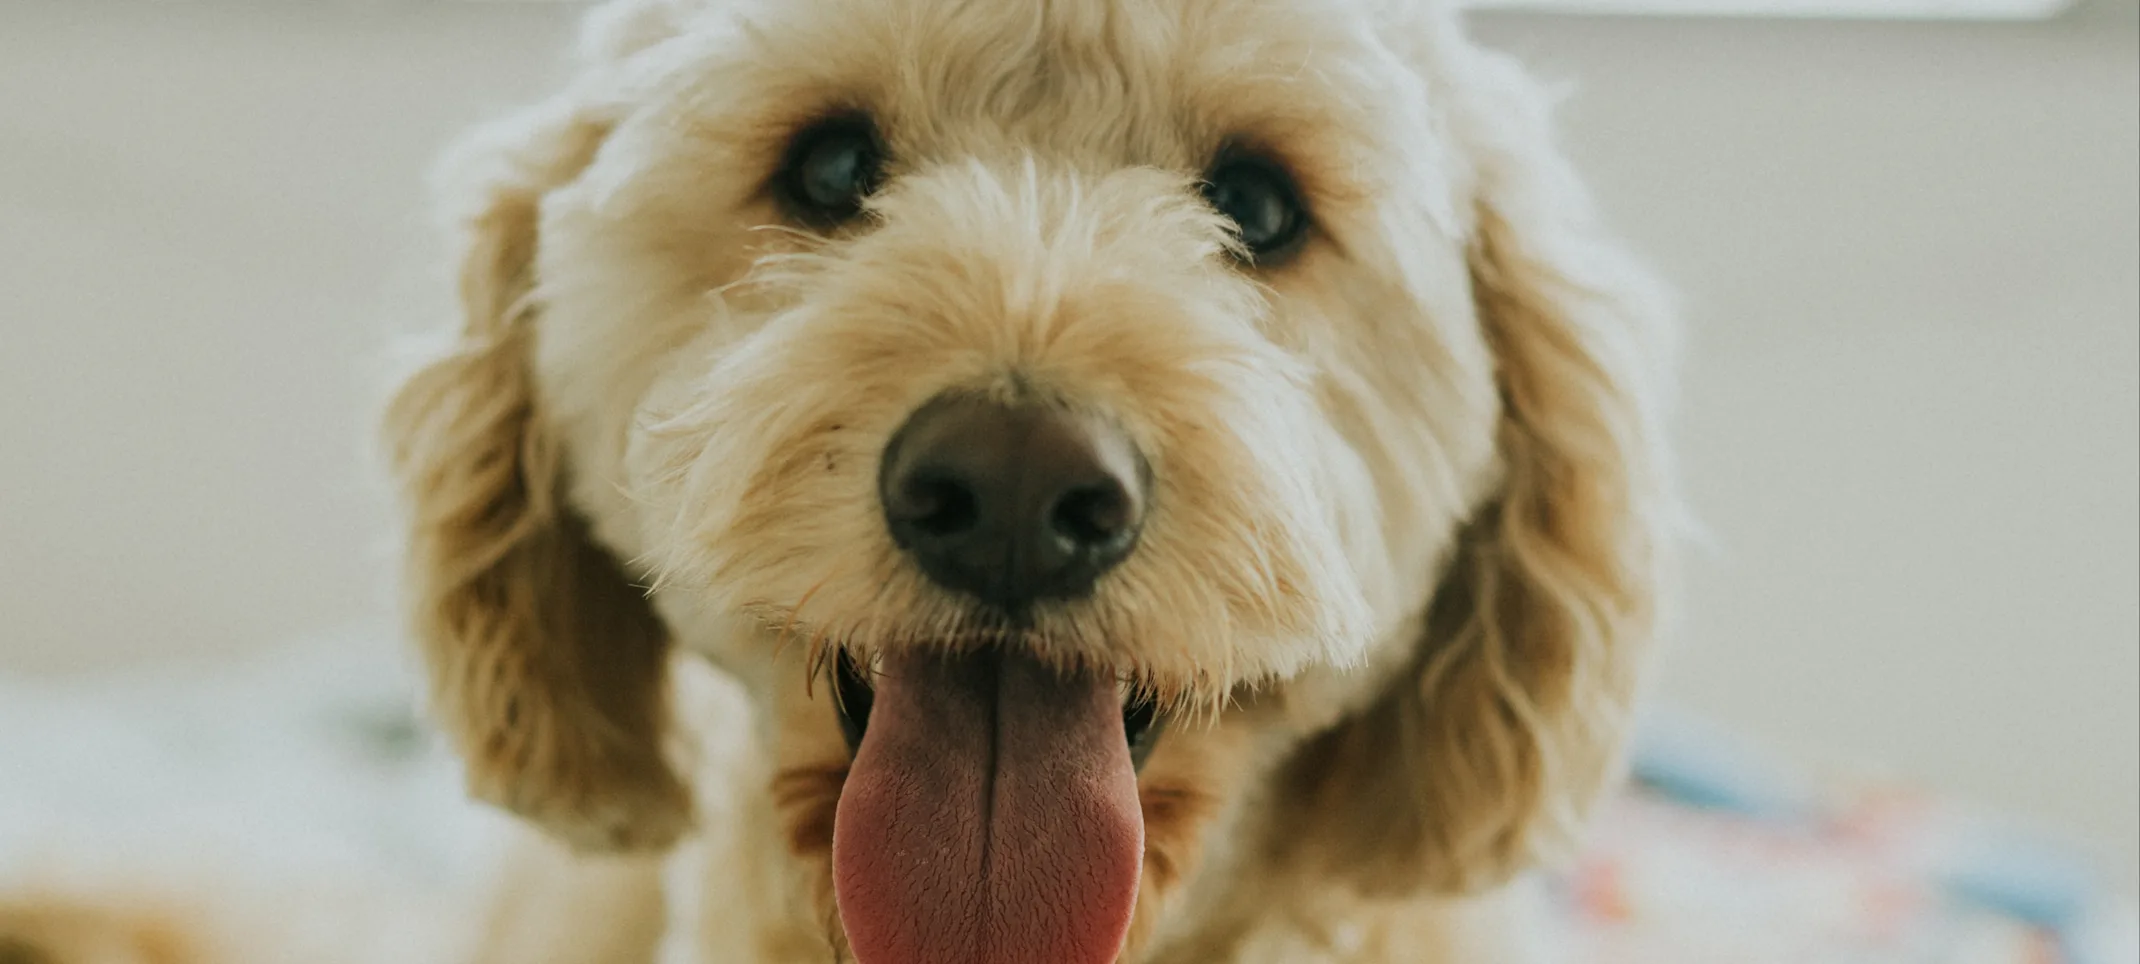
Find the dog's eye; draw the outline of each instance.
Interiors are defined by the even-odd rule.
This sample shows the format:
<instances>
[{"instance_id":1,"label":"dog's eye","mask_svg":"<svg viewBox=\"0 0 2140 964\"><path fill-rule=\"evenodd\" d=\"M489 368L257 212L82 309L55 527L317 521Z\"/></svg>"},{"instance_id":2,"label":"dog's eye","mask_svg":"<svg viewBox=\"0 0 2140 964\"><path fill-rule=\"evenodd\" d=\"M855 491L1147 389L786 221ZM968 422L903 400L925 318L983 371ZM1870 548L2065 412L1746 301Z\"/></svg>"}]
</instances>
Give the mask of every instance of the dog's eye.
<instances>
[{"instance_id":1,"label":"dog's eye","mask_svg":"<svg viewBox=\"0 0 2140 964\"><path fill-rule=\"evenodd\" d=\"M1235 225L1239 238L1253 260L1262 261L1289 252L1301 237L1308 222L1298 194L1289 176L1277 166L1261 158L1223 158L1206 177L1201 189L1208 202Z\"/></svg>"},{"instance_id":2,"label":"dog's eye","mask_svg":"<svg viewBox=\"0 0 2140 964\"><path fill-rule=\"evenodd\" d=\"M883 153L874 129L865 119L845 118L823 122L803 132L792 142L777 181L784 201L800 219L821 226L833 226L859 215L865 199L877 188L882 173Z\"/></svg>"}]
</instances>

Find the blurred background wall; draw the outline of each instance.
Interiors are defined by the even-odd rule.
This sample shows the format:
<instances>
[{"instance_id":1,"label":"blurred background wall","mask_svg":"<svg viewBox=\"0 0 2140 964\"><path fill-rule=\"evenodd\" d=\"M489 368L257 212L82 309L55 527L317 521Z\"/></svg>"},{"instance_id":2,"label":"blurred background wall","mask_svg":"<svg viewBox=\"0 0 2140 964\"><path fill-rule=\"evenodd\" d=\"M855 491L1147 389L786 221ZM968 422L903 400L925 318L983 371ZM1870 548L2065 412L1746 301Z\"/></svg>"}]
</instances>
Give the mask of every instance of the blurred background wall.
<instances>
[{"instance_id":1,"label":"blurred background wall","mask_svg":"<svg viewBox=\"0 0 2140 964\"><path fill-rule=\"evenodd\" d=\"M1874 766L1998 805L2089 840L2128 884L2140 859L2140 208L2140 27L2126 1L2035 24L1859 23L1481 16L1478 32L1570 84L1566 136L1615 220L1683 288L1690 330L1681 422L1686 478L1715 545L1693 559L1690 613L1662 674L1662 693L1809 767ZM570 5L427 3L218 4L10 1L0 6L0 672L55 674L228 658L345 625L392 627L384 504L365 446L389 333L410 328L439 303L420 178L435 149L460 126L546 90L574 12Z\"/></svg>"}]
</instances>

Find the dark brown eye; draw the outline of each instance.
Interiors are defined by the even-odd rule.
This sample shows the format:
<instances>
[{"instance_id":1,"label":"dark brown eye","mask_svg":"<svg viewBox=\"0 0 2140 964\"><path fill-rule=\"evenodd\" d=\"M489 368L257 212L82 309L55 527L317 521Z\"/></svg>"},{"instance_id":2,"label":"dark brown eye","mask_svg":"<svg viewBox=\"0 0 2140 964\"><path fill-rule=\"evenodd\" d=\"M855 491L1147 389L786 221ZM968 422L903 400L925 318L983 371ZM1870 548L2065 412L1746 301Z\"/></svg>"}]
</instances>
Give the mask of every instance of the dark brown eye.
<instances>
[{"instance_id":1,"label":"dark brown eye","mask_svg":"<svg viewBox=\"0 0 2140 964\"><path fill-rule=\"evenodd\" d=\"M858 215L866 198L880 185L884 157L874 127L863 118L839 118L818 123L802 132L790 146L776 183L785 203L800 220L825 228L843 223Z\"/></svg>"},{"instance_id":2,"label":"dark brown eye","mask_svg":"<svg viewBox=\"0 0 2140 964\"><path fill-rule=\"evenodd\" d=\"M1252 156L1222 157L1206 176L1202 188L1205 198L1217 211L1233 222L1240 240L1253 261L1263 261L1289 252L1301 239L1308 222L1298 191L1284 170L1268 160Z\"/></svg>"}]
</instances>

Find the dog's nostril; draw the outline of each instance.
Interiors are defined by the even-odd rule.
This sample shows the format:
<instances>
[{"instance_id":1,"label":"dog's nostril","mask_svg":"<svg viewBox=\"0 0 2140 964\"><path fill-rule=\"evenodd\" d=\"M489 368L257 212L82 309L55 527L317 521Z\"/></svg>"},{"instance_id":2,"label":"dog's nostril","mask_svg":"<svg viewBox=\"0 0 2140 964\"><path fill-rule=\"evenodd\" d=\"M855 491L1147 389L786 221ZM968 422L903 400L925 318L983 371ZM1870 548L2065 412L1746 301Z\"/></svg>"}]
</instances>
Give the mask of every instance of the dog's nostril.
<instances>
[{"instance_id":1,"label":"dog's nostril","mask_svg":"<svg viewBox=\"0 0 2140 964\"><path fill-rule=\"evenodd\" d=\"M1054 531L1076 548L1103 548L1124 537L1133 523L1133 510L1127 494L1119 484L1111 480L1105 483L1081 486L1071 489L1060 498L1050 514L1050 524Z\"/></svg>"},{"instance_id":2,"label":"dog's nostril","mask_svg":"<svg viewBox=\"0 0 2140 964\"><path fill-rule=\"evenodd\" d=\"M900 504L891 509L921 534L933 537L952 536L973 528L979 520L979 502L971 486L957 478L937 473L922 473L899 486Z\"/></svg>"}]
</instances>

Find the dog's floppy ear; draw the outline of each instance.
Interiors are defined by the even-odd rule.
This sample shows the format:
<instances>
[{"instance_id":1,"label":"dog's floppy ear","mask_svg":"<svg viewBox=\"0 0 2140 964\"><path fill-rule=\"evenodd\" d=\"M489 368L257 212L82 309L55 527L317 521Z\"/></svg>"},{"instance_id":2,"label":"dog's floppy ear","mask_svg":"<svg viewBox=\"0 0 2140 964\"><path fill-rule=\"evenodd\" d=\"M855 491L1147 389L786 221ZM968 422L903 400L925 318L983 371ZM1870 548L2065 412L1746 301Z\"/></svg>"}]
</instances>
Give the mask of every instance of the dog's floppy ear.
<instances>
[{"instance_id":1,"label":"dog's floppy ear","mask_svg":"<svg viewBox=\"0 0 2140 964\"><path fill-rule=\"evenodd\" d=\"M1659 609L1669 529L1678 518L1659 426L1669 386L1669 312L1648 276L1599 228L1587 196L1550 137L1545 99L1516 64L1459 42L1452 127L1474 166L1470 276L1479 319L1495 358L1502 410L1496 441L1503 463L1502 484L1466 524L1427 614L1415 664L1370 709L1305 748L1299 782L1319 829L1310 845L1335 875L1350 876L1368 890L1468 892L1497 883L1535 860L1552 858L1571 840L1589 806L1618 778L1639 672Z\"/></svg>"},{"instance_id":2,"label":"dog's floppy ear","mask_svg":"<svg viewBox=\"0 0 2140 964\"><path fill-rule=\"evenodd\" d=\"M415 633L430 672L434 713L465 761L471 794L507 807L579 848L627 849L666 846L689 822L690 800L665 754L667 632L618 561L591 539L586 525L563 499L565 469L528 367L538 305L532 278L542 197L580 174L608 132L609 120L567 97L479 130L448 160L443 187L456 234L462 319L451 343L409 376L389 403L384 424L388 453L407 511L407 576Z\"/></svg>"}]
</instances>

